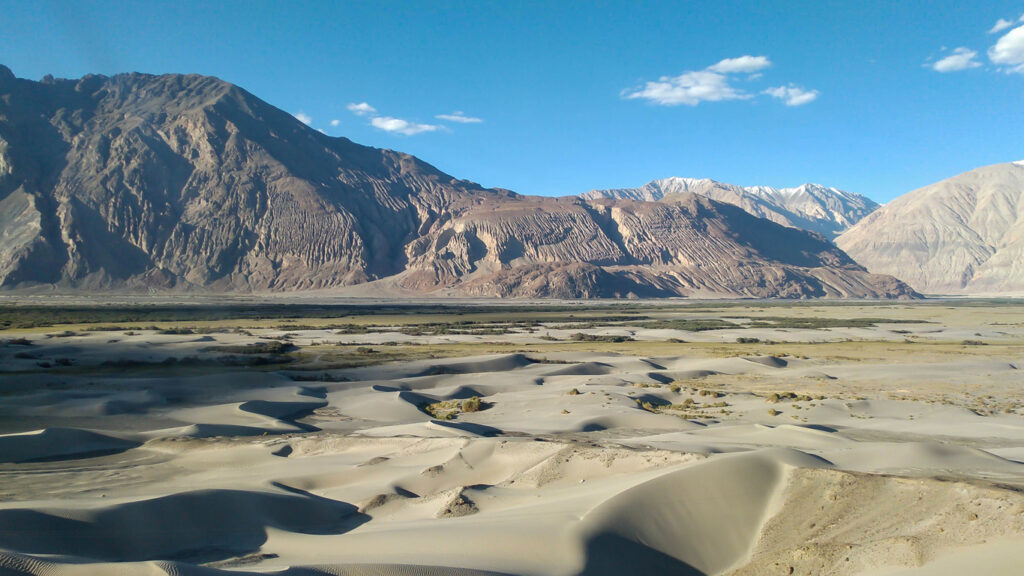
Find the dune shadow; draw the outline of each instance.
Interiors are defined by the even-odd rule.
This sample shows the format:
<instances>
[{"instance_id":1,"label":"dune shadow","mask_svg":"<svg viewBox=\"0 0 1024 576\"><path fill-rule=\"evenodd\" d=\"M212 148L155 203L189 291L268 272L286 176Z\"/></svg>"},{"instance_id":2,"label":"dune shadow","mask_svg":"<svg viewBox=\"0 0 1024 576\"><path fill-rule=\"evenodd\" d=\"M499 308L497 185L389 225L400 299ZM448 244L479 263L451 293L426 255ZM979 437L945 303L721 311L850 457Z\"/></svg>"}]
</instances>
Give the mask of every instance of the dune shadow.
<instances>
[{"instance_id":1,"label":"dune shadow","mask_svg":"<svg viewBox=\"0 0 1024 576\"><path fill-rule=\"evenodd\" d=\"M75 428L48 428L38 433L0 436L0 463L35 462L50 462L103 456L121 453L140 446L139 442L124 439Z\"/></svg>"},{"instance_id":2,"label":"dune shadow","mask_svg":"<svg viewBox=\"0 0 1024 576\"><path fill-rule=\"evenodd\" d=\"M585 550L586 562L579 576L619 576L627 574L656 574L662 576L706 576L704 572L659 551L614 534L600 534L588 541Z\"/></svg>"},{"instance_id":3,"label":"dune shadow","mask_svg":"<svg viewBox=\"0 0 1024 576\"><path fill-rule=\"evenodd\" d=\"M458 430L481 436L492 437L504 433L501 429L480 424L465 422L458 422L435 420L431 420L432 424L439 426Z\"/></svg>"},{"instance_id":4,"label":"dune shadow","mask_svg":"<svg viewBox=\"0 0 1024 576\"><path fill-rule=\"evenodd\" d=\"M75 519L32 509L0 509L0 548L22 553L65 555L114 562L160 560L185 560L189 562L211 562L257 551L267 540L266 527L302 534L329 535L346 533L370 519L350 504L320 497L281 485L277 487L293 494L282 494L228 490L208 490L189 492L91 510Z\"/></svg>"}]
</instances>

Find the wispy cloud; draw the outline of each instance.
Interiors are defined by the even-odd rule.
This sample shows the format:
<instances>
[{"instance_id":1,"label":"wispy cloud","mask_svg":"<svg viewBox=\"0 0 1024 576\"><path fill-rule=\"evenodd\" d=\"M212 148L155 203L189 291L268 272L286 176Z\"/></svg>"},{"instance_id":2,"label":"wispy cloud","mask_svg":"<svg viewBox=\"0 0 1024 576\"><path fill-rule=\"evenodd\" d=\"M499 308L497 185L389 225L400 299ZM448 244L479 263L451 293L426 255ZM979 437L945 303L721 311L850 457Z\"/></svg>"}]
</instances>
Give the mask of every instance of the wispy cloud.
<instances>
[{"instance_id":1,"label":"wispy cloud","mask_svg":"<svg viewBox=\"0 0 1024 576\"><path fill-rule=\"evenodd\" d=\"M1024 24L1011 30L1001 37L988 51L988 57L995 64L1000 66L1002 70L1012 73L1024 73Z\"/></svg>"},{"instance_id":2,"label":"wispy cloud","mask_svg":"<svg viewBox=\"0 0 1024 576\"><path fill-rule=\"evenodd\" d=\"M410 136L418 134L449 129L441 125L420 123L391 116L378 114L377 109L366 102L348 104L346 109L358 116L367 117L371 126L386 132ZM442 120L460 123L480 123L482 119L466 116L462 111L457 111L450 114L436 116ZM334 120L330 125L337 126L341 122Z\"/></svg>"},{"instance_id":3,"label":"wispy cloud","mask_svg":"<svg viewBox=\"0 0 1024 576\"><path fill-rule=\"evenodd\" d=\"M704 101L715 101L749 99L750 95L730 85L728 77L723 74L707 70L686 72L675 77L663 76L657 81L646 82L641 88L624 91L623 96L628 99L644 99L659 105L670 106L685 104L693 107Z\"/></svg>"},{"instance_id":4,"label":"wispy cloud","mask_svg":"<svg viewBox=\"0 0 1024 576\"><path fill-rule=\"evenodd\" d=\"M977 52L965 47L959 47L953 50L951 54L931 64L929 67L938 72L945 73L959 71L980 67L982 64L976 60Z\"/></svg>"},{"instance_id":5,"label":"wispy cloud","mask_svg":"<svg viewBox=\"0 0 1024 576\"><path fill-rule=\"evenodd\" d=\"M301 111L293 115L294 117L304 124L311 125L313 118L309 115Z\"/></svg>"},{"instance_id":6,"label":"wispy cloud","mask_svg":"<svg viewBox=\"0 0 1024 576\"><path fill-rule=\"evenodd\" d=\"M398 118L383 116L380 116L371 118L371 125L387 132L398 133L406 135L413 135L426 132L432 132L438 130L439 126L427 124L414 123Z\"/></svg>"},{"instance_id":7,"label":"wispy cloud","mask_svg":"<svg viewBox=\"0 0 1024 576\"><path fill-rule=\"evenodd\" d=\"M330 122L330 126L335 127L339 126L340 124L341 123L339 119L332 119Z\"/></svg>"},{"instance_id":8,"label":"wispy cloud","mask_svg":"<svg viewBox=\"0 0 1024 576\"><path fill-rule=\"evenodd\" d=\"M767 89L763 93L775 98L783 101L785 105L793 107L805 105L817 99L819 94L818 90L807 90L798 86L791 84L787 86L781 86Z\"/></svg>"},{"instance_id":9,"label":"wispy cloud","mask_svg":"<svg viewBox=\"0 0 1024 576\"><path fill-rule=\"evenodd\" d=\"M467 116L461 111L456 111L449 114L442 114L435 116L438 119L446 121L466 124L477 123L481 123L483 120L479 118Z\"/></svg>"},{"instance_id":10,"label":"wispy cloud","mask_svg":"<svg viewBox=\"0 0 1024 576\"><path fill-rule=\"evenodd\" d=\"M347 105L347 109L353 113L360 116L374 114L378 111L366 102L362 102L360 103L351 103Z\"/></svg>"},{"instance_id":11,"label":"wispy cloud","mask_svg":"<svg viewBox=\"0 0 1024 576\"><path fill-rule=\"evenodd\" d=\"M769 60L766 56L755 56L746 55L735 58L727 58L707 68L707 70L726 74L733 73L754 73L769 67L773 64Z\"/></svg>"},{"instance_id":12,"label":"wispy cloud","mask_svg":"<svg viewBox=\"0 0 1024 576\"><path fill-rule=\"evenodd\" d=\"M1015 21L1009 20L1001 18L997 21L993 27L987 32L990 34L995 34L1007 29L1013 27L1016 22L1024 22L1024 15L1022 15Z\"/></svg>"},{"instance_id":13,"label":"wispy cloud","mask_svg":"<svg viewBox=\"0 0 1024 576\"><path fill-rule=\"evenodd\" d=\"M734 86L732 82L737 74L747 74L746 80L751 81L762 79L761 71L773 65L767 56L744 55L736 58L726 58L702 70L685 72L677 76L662 76L656 81L648 81L640 87L623 91L621 96L628 99L642 99L660 105L667 106L684 105L695 106L702 102L752 99L754 95ZM790 106L799 106L810 102L817 98L818 90L807 90L791 84L766 90L762 92L783 100Z\"/></svg>"},{"instance_id":14,"label":"wispy cloud","mask_svg":"<svg viewBox=\"0 0 1024 576\"><path fill-rule=\"evenodd\" d=\"M990 34L995 34L1013 26L1014 22L1012 21L1000 18L992 28L987 32Z\"/></svg>"}]
</instances>

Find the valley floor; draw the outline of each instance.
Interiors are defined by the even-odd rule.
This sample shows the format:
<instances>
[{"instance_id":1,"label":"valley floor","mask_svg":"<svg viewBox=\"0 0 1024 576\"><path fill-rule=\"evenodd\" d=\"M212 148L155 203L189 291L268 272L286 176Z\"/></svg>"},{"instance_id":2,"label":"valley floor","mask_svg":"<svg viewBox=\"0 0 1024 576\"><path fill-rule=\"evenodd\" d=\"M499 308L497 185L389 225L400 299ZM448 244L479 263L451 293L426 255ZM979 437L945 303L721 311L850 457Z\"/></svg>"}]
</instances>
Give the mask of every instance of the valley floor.
<instances>
[{"instance_id":1,"label":"valley floor","mask_svg":"<svg viewBox=\"0 0 1024 576\"><path fill-rule=\"evenodd\" d=\"M419 305L379 302L370 305L231 301L188 306L166 302L122 305L68 302L56 308L22 301L0 307L0 574L273 574L430 575L794 574L889 575L1017 574L1024 563L1024 303L974 300L878 303L683 302Z\"/></svg>"}]
</instances>

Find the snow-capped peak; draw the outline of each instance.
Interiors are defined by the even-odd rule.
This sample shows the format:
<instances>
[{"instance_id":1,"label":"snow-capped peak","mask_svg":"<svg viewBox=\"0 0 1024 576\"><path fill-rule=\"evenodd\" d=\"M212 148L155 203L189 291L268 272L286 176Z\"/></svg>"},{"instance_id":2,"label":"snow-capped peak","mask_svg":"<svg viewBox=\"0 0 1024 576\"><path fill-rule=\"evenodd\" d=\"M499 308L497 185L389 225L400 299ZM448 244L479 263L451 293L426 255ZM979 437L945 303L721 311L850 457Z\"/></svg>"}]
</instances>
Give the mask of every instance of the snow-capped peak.
<instances>
[{"instance_id":1,"label":"snow-capped peak","mask_svg":"<svg viewBox=\"0 0 1024 576\"><path fill-rule=\"evenodd\" d=\"M607 190L593 190L583 195L585 199L612 198L651 201L660 201L682 193L695 193L719 201L734 204L756 216L767 218L783 225L805 228L833 237L855 223L879 206L864 196L813 183L807 183L791 188L777 188L766 186L753 186L743 187L719 182L705 178L670 177L653 181L639 188Z\"/></svg>"}]
</instances>

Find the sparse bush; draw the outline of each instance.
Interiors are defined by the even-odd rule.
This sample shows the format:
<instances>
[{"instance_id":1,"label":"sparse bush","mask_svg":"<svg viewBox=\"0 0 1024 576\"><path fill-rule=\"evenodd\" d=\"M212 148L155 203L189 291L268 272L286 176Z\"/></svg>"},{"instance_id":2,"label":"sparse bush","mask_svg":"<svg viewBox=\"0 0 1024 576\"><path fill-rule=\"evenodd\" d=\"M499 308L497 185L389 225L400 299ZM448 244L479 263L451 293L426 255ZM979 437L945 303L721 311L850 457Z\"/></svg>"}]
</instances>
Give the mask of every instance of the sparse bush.
<instances>
[{"instance_id":1,"label":"sparse bush","mask_svg":"<svg viewBox=\"0 0 1024 576\"><path fill-rule=\"evenodd\" d=\"M597 335L581 333L576 333L571 336L572 341L587 342L603 342L618 343L634 341L633 337L627 336L601 335Z\"/></svg>"},{"instance_id":2,"label":"sparse bush","mask_svg":"<svg viewBox=\"0 0 1024 576\"><path fill-rule=\"evenodd\" d=\"M579 395L580 393L580 391L576 388L574 388L570 390L569 391L567 394L572 396Z\"/></svg>"},{"instance_id":3,"label":"sparse bush","mask_svg":"<svg viewBox=\"0 0 1024 576\"><path fill-rule=\"evenodd\" d=\"M290 343L277 340L273 340L265 342L260 342L243 345L237 345L219 346L205 349L205 351L220 352L231 354L283 354L295 350L296 346Z\"/></svg>"},{"instance_id":4,"label":"sparse bush","mask_svg":"<svg viewBox=\"0 0 1024 576\"><path fill-rule=\"evenodd\" d=\"M766 402L772 403L776 403L784 401L810 401L814 399L811 395L798 395L792 392L784 392L782 393L773 393L766 397Z\"/></svg>"},{"instance_id":5,"label":"sparse bush","mask_svg":"<svg viewBox=\"0 0 1024 576\"><path fill-rule=\"evenodd\" d=\"M193 329L184 327L172 327L158 330L157 333L163 335L191 335L196 333Z\"/></svg>"},{"instance_id":6,"label":"sparse bush","mask_svg":"<svg viewBox=\"0 0 1024 576\"><path fill-rule=\"evenodd\" d=\"M461 407L462 412L467 413L478 412L481 408L481 401L479 397L474 396L462 402Z\"/></svg>"},{"instance_id":7,"label":"sparse bush","mask_svg":"<svg viewBox=\"0 0 1024 576\"><path fill-rule=\"evenodd\" d=\"M640 323L636 325L641 328L658 329L670 329L694 332L733 328L738 327L734 323L718 319L674 319L670 320L659 320Z\"/></svg>"},{"instance_id":8,"label":"sparse bush","mask_svg":"<svg viewBox=\"0 0 1024 576\"><path fill-rule=\"evenodd\" d=\"M769 409L768 414L771 416L776 416L781 414L781 412L773 408L771 409Z\"/></svg>"},{"instance_id":9,"label":"sparse bush","mask_svg":"<svg viewBox=\"0 0 1024 576\"><path fill-rule=\"evenodd\" d=\"M737 343L742 344L754 344L762 342L759 338L750 337L738 337L736 340Z\"/></svg>"}]
</instances>

